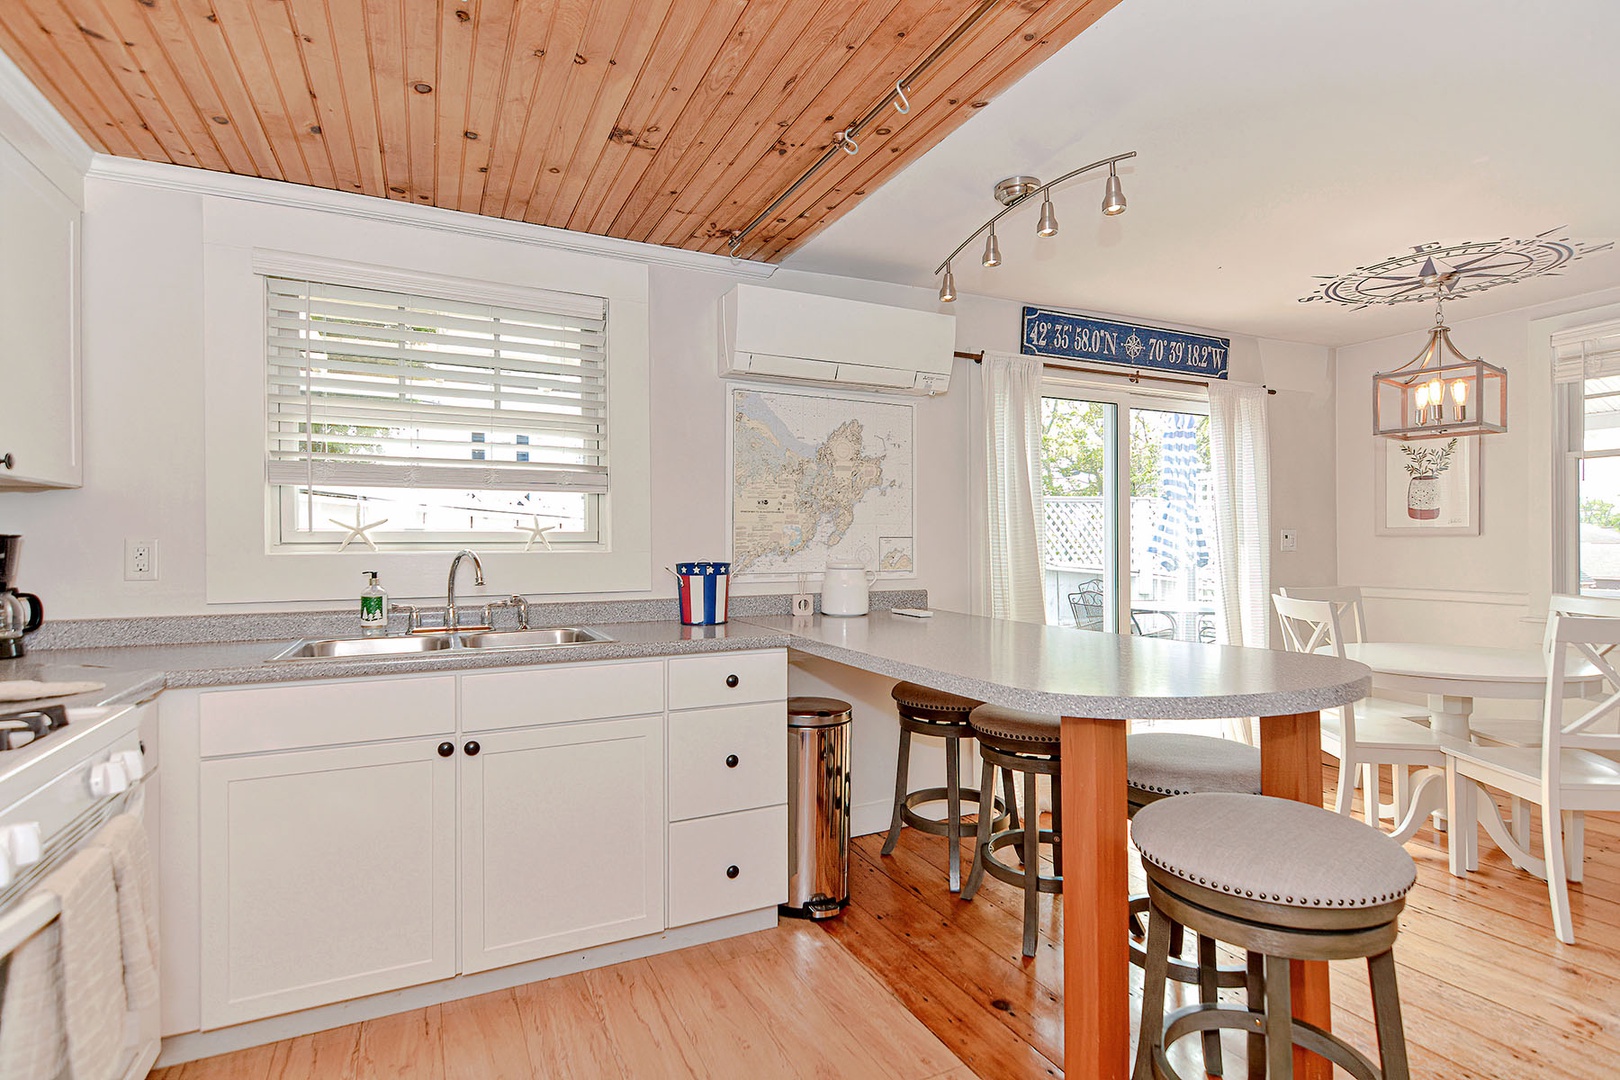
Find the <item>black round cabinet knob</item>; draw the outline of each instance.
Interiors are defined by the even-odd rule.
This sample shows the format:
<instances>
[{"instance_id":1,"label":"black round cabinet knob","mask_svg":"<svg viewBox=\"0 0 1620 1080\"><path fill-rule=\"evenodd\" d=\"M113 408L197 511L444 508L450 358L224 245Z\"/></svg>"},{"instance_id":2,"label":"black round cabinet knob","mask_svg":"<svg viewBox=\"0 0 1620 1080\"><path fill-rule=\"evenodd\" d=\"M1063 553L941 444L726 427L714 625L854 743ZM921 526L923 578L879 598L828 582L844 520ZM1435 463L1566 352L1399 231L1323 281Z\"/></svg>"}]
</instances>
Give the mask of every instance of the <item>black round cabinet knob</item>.
<instances>
[{"instance_id":1,"label":"black round cabinet knob","mask_svg":"<svg viewBox=\"0 0 1620 1080\"><path fill-rule=\"evenodd\" d=\"M739 684L739 679L737 675L733 674L727 676L726 680L726 685L730 688L736 688Z\"/></svg>"},{"instance_id":2,"label":"black round cabinet knob","mask_svg":"<svg viewBox=\"0 0 1620 1080\"><path fill-rule=\"evenodd\" d=\"M481 750L480 744L476 741L469 741L464 746L464 752L469 756L476 756Z\"/></svg>"},{"instance_id":3,"label":"black round cabinet knob","mask_svg":"<svg viewBox=\"0 0 1620 1080\"><path fill-rule=\"evenodd\" d=\"M726 757L725 763L728 768L736 768L739 764L739 759L737 755L733 754Z\"/></svg>"},{"instance_id":4,"label":"black round cabinet knob","mask_svg":"<svg viewBox=\"0 0 1620 1080\"><path fill-rule=\"evenodd\" d=\"M736 865L730 865L726 871L726 876L730 879L734 879L738 877L740 873L740 868Z\"/></svg>"},{"instance_id":5,"label":"black round cabinet knob","mask_svg":"<svg viewBox=\"0 0 1620 1080\"><path fill-rule=\"evenodd\" d=\"M439 744L437 750L440 757L449 757L453 755L455 749L453 743L447 741Z\"/></svg>"}]
</instances>

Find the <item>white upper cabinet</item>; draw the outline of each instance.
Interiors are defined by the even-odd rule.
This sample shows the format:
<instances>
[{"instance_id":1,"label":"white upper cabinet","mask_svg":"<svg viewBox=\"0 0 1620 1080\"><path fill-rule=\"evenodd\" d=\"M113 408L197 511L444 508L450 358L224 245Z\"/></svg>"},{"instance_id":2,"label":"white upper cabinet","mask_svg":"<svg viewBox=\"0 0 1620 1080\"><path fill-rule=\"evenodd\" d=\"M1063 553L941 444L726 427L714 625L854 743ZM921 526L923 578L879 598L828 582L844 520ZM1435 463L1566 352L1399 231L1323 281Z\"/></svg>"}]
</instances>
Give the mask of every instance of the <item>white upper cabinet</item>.
<instances>
[{"instance_id":1,"label":"white upper cabinet","mask_svg":"<svg viewBox=\"0 0 1620 1080\"><path fill-rule=\"evenodd\" d=\"M0 388L0 488L76 487L82 483L79 353L79 252L80 208L9 144L0 139Z\"/></svg>"}]
</instances>

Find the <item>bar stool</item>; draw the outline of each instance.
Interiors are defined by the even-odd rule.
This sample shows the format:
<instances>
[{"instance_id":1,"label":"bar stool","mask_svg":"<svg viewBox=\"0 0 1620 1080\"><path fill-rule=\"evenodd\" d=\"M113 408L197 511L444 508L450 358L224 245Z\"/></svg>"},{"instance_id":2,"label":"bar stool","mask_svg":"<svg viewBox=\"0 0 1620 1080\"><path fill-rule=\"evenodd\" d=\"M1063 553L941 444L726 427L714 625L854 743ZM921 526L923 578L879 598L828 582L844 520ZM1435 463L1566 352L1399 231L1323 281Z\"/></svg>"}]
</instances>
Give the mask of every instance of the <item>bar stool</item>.
<instances>
[{"instance_id":1,"label":"bar stool","mask_svg":"<svg viewBox=\"0 0 1620 1080\"><path fill-rule=\"evenodd\" d=\"M886 856L893 853L903 824L932 835L948 837L949 890L958 893L961 887L960 851L962 798L980 802L980 791L959 787L959 741L971 735L967 717L980 702L908 682L898 683L891 691L899 717L900 730L895 791L891 823L881 853ZM911 739L914 734L945 739L946 753L946 786L908 791ZM1010 818L1016 822L1017 807L1012 802L1013 789L1009 779L1007 804L995 798L993 810L998 828ZM948 806L945 820L927 818L916 811L917 806L943 800Z\"/></svg>"},{"instance_id":2,"label":"bar stool","mask_svg":"<svg viewBox=\"0 0 1620 1080\"><path fill-rule=\"evenodd\" d=\"M1206 792L1225 792L1259 795L1261 790L1261 762L1259 749L1233 740L1195 734L1149 732L1127 736L1127 814L1132 820L1142 807L1166 798ZM1190 964L1180 958L1183 946L1183 928L1178 924L1170 928L1168 978L1179 983L1199 986L1200 1001L1213 1005L1218 1001L1218 989L1247 986L1248 969L1242 966L1219 966L1216 955L1216 940L1205 935L1197 935L1197 964ZM1145 969L1147 959L1144 922L1150 905L1147 893L1130 896L1132 938L1129 944L1131 964ZM1212 1030L1204 1033L1203 1046L1207 1073L1220 1076L1222 1069L1219 1033Z\"/></svg>"},{"instance_id":3,"label":"bar stool","mask_svg":"<svg viewBox=\"0 0 1620 1080\"><path fill-rule=\"evenodd\" d=\"M970 713L969 722L983 761L977 843L969 880L961 895L965 901L974 898L984 873L1024 889L1023 956L1034 957L1038 934L1038 895L1062 893L1060 718L991 705L981 705ZM993 831L991 802L995 771L999 767L1010 787L1013 772L1024 777L1025 809L1023 824ZM1052 830L1040 830L1036 798L1036 776L1050 775L1052 790ZM1052 845L1054 872L1051 876L1040 875L1039 846L1044 843ZM1019 846L1023 864L1021 869L1001 861L994 852L1009 846Z\"/></svg>"},{"instance_id":4,"label":"bar stool","mask_svg":"<svg viewBox=\"0 0 1620 1080\"><path fill-rule=\"evenodd\" d=\"M1292 1047L1299 1046L1330 1060L1359 1080L1409 1080L1392 949L1406 896L1416 881L1415 863L1399 844L1372 827L1318 807L1285 799L1230 793L1204 793L1164 799L1142 808L1133 821L1133 834L1149 883L1150 923L1141 1030L1133 1080L1181 1080L1168 1061L1167 1048L1190 1033L1232 1028L1250 1033L1250 1080L1292 1078ZM1380 1061L1377 1065L1343 1040L1291 1015L1290 959L1322 961L1367 958ZM1245 949L1251 954L1247 1010L1204 1002L1163 1015L1171 926L1177 925Z\"/></svg>"}]
</instances>

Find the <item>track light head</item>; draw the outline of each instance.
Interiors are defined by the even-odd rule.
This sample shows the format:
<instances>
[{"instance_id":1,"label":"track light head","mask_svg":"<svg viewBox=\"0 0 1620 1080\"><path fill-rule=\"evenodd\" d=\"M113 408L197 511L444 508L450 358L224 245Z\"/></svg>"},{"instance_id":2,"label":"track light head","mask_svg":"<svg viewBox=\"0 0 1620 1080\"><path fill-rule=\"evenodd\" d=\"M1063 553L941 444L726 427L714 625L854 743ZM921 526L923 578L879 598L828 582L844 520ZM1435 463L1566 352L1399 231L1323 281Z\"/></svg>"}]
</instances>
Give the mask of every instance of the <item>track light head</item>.
<instances>
[{"instance_id":1,"label":"track light head","mask_svg":"<svg viewBox=\"0 0 1620 1080\"><path fill-rule=\"evenodd\" d=\"M1057 234L1059 227L1055 212L1048 193L1044 198L1036 234L1041 237L1050 237Z\"/></svg>"},{"instance_id":2,"label":"track light head","mask_svg":"<svg viewBox=\"0 0 1620 1080\"><path fill-rule=\"evenodd\" d=\"M1117 216L1125 211L1127 204L1114 166L1110 164L1110 171L1105 190L1105 195L1102 205L1102 213L1106 216Z\"/></svg>"},{"instance_id":3,"label":"track light head","mask_svg":"<svg viewBox=\"0 0 1620 1080\"><path fill-rule=\"evenodd\" d=\"M943 303L950 303L955 301L956 295L954 284L954 277L949 263L947 263L944 272L943 280L939 293L939 300Z\"/></svg>"},{"instance_id":4,"label":"track light head","mask_svg":"<svg viewBox=\"0 0 1620 1080\"><path fill-rule=\"evenodd\" d=\"M1002 261L994 225L992 223L987 239L981 262L984 267L992 268L1000 265Z\"/></svg>"}]
</instances>

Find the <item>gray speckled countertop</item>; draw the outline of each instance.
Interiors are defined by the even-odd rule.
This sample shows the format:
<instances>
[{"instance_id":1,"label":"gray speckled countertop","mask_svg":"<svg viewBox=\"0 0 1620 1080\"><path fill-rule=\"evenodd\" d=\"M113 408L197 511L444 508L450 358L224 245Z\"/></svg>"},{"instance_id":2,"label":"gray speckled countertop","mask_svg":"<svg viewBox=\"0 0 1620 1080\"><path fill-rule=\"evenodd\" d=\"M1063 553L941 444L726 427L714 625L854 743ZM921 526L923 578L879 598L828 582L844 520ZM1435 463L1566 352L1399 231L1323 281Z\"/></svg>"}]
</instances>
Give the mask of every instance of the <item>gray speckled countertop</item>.
<instances>
[{"instance_id":1,"label":"gray speckled countertop","mask_svg":"<svg viewBox=\"0 0 1620 1080\"><path fill-rule=\"evenodd\" d=\"M761 648L781 648L791 644L787 633L734 619L719 626L685 626L668 621L599 624L592 627L612 637L612 641L547 648L453 649L423 655L267 661L288 646L291 640L142 645L41 650L18 660L0 661L0 678L95 679L109 684L101 697L112 691L116 677L141 672L171 688L222 686L328 678L353 677L676 655ZM71 704L93 704L90 696L66 700Z\"/></svg>"},{"instance_id":2,"label":"gray speckled countertop","mask_svg":"<svg viewBox=\"0 0 1620 1080\"><path fill-rule=\"evenodd\" d=\"M749 620L790 635L793 649L894 678L912 681L982 701L1037 712L1104 719L1207 718L1280 715L1318 710L1365 698L1371 683L1370 669L1356 662L1262 649L1225 647L1077 630L938 611L929 619L908 618L884 611L857 618L766 616Z\"/></svg>"}]
</instances>

